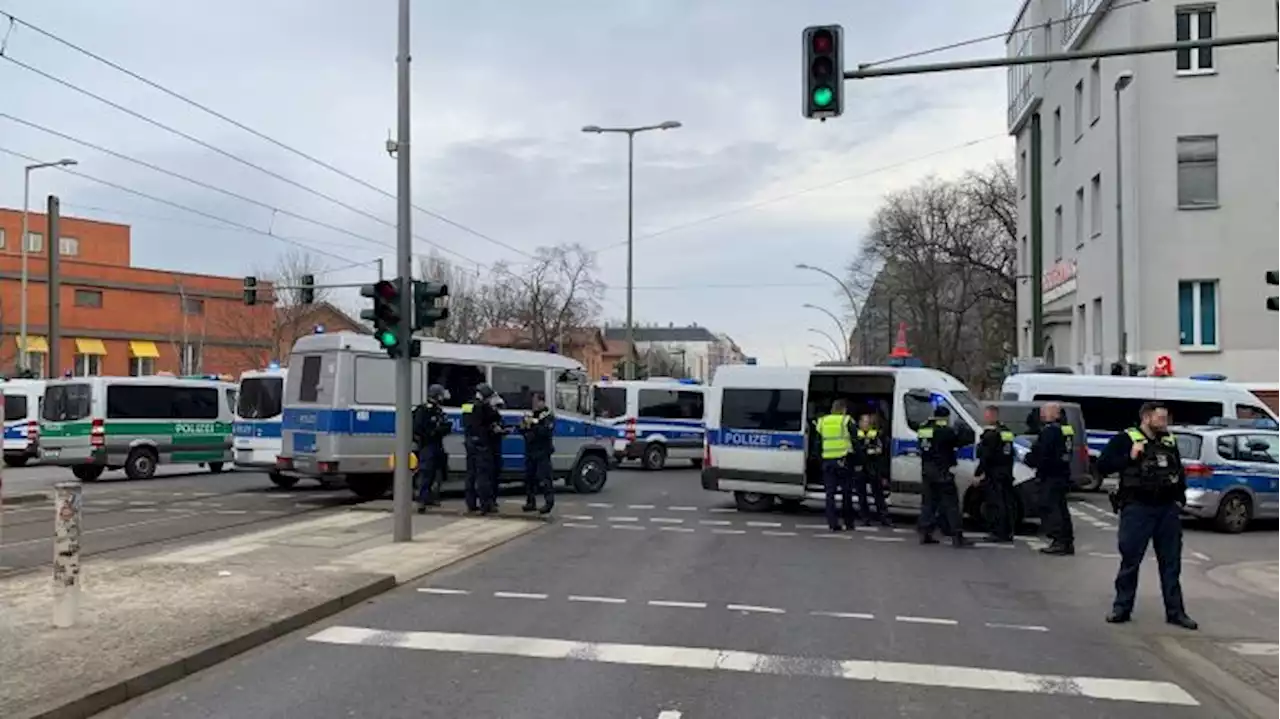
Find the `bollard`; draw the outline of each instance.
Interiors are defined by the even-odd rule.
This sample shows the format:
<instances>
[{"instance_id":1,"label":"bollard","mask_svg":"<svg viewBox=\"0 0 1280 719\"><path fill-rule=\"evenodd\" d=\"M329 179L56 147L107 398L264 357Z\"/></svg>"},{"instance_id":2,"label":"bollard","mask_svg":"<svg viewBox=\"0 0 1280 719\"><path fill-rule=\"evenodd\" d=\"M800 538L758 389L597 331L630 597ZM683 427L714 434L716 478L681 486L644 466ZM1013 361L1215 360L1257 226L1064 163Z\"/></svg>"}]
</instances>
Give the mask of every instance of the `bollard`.
<instances>
[{"instance_id":1,"label":"bollard","mask_svg":"<svg viewBox=\"0 0 1280 719\"><path fill-rule=\"evenodd\" d=\"M53 611L53 624L60 629L74 626L78 614L80 594L80 556L82 493L82 484L78 482L63 482L55 485L55 531L53 585L54 604Z\"/></svg>"}]
</instances>

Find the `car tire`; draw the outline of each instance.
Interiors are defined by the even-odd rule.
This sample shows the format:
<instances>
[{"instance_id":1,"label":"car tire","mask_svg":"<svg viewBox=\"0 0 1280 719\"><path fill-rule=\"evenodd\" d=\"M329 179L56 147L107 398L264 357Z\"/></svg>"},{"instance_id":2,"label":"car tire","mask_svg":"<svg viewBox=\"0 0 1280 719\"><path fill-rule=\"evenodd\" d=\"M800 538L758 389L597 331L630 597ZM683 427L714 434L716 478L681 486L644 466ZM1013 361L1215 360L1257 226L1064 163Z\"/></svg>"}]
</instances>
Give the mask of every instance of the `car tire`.
<instances>
[{"instance_id":1,"label":"car tire","mask_svg":"<svg viewBox=\"0 0 1280 719\"><path fill-rule=\"evenodd\" d=\"M777 499L777 496L751 492L735 491L734 494L735 503L739 511L756 513L761 512L767 512L772 509Z\"/></svg>"},{"instance_id":2,"label":"car tire","mask_svg":"<svg viewBox=\"0 0 1280 719\"><path fill-rule=\"evenodd\" d=\"M4 457L4 464L9 467L18 468L25 466L30 458L25 455L18 455L20 456Z\"/></svg>"},{"instance_id":3,"label":"car tire","mask_svg":"<svg viewBox=\"0 0 1280 719\"><path fill-rule=\"evenodd\" d=\"M700 458L696 458L691 460L692 465L695 470L699 470L703 468L704 460Z\"/></svg>"},{"instance_id":4,"label":"car tire","mask_svg":"<svg viewBox=\"0 0 1280 719\"><path fill-rule=\"evenodd\" d=\"M607 482L608 472L608 462L604 457L597 454L588 454L581 456L571 471L567 484L576 492L582 494L593 494L601 492Z\"/></svg>"},{"instance_id":5,"label":"car tire","mask_svg":"<svg viewBox=\"0 0 1280 719\"><path fill-rule=\"evenodd\" d=\"M659 471L664 468L667 454L666 448L662 444L652 443L645 448L642 458L642 467L648 471Z\"/></svg>"},{"instance_id":6,"label":"car tire","mask_svg":"<svg viewBox=\"0 0 1280 719\"><path fill-rule=\"evenodd\" d=\"M224 462L210 462L207 466L211 472L216 474L222 472L224 468Z\"/></svg>"},{"instance_id":7,"label":"car tire","mask_svg":"<svg viewBox=\"0 0 1280 719\"><path fill-rule=\"evenodd\" d=\"M389 474L375 474L371 475L365 475L347 476L347 486L360 500L369 501L383 498L392 488L393 476Z\"/></svg>"},{"instance_id":8,"label":"car tire","mask_svg":"<svg viewBox=\"0 0 1280 719\"><path fill-rule=\"evenodd\" d=\"M152 478L155 474L158 462L158 457L154 449L147 447L134 447L127 456L124 468L127 477L131 480L144 480Z\"/></svg>"},{"instance_id":9,"label":"car tire","mask_svg":"<svg viewBox=\"0 0 1280 719\"><path fill-rule=\"evenodd\" d=\"M105 470L103 466L87 465L73 466L71 469L74 476L78 479L84 482L89 482L96 481L102 475Z\"/></svg>"},{"instance_id":10,"label":"car tire","mask_svg":"<svg viewBox=\"0 0 1280 719\"><path fill-rule=\"evenodd\" d=\"M298 482L300 478L286 475L279 472L270 472L268 476L271 482L276 486L283 489L289 489L295 486Z\"/></svg>"},{"instance_id":11,"label":"car tire","mask_svg":"<svg viewBox=\"0 0 1280 719\"><path fill-rule=\"evenodd\" d=\"M1218 510L1214 518L1214 528L1220 532L1232 534L1242 533L1248 526L1252 518L1252 503L1249 497L1243 492L1233 491L1224 496L1219 503Z\"/></svg>"}]
</instances>

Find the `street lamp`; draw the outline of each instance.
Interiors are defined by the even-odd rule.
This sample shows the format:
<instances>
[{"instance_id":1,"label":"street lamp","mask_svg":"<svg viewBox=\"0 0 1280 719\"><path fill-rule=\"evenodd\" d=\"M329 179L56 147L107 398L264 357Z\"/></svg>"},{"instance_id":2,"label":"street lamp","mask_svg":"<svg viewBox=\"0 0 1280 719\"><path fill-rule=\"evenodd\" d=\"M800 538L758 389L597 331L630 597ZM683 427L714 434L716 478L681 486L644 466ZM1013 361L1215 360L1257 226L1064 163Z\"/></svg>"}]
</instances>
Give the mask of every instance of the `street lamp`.
<instances>
[{"instance_id":1,"label":"street lamp","mask_svg":"<svg viewBox=\"0 0 1280 719\"><path fill-rule=\"evenodd\" d=\"M1114 82L1115 112L1115 153L1116 175L1115 183L1116 203L1116 246L1117 266L1116 275L1117 297L1116 301L1117 319L1118 360L1128 374L1127 355L1127 342L1125 300L1125 282L1122 205L1122 169L1121 92L1132 83L1134 76L1132 72L1126 70L1118 74Z\"/></svg>"},{"instance_id":2,"label":"street lamp","mask_svg":"<svg viewBox=\"0 0 1280 719\"><path fill-rule=\"evenodd\" d=\"M832 355L830 350L821 346L810 343L807 346L816 353L818 353L831 361L835 361L835 357Z\"/></svg>"},{"instance_id":3,"label":"street lamp","mask_svg":"<svg viewBox=\"0 0 1280 719\"><path fill-rule=\"evenodd\" d=\"M582 131L586 133L603 134L607 133L626 134L628 142L627 239L626 319L626 336L627 352L624 364L624 375L627 380L634 379L635 368L634 361L633 285L633 181L634 159L634 138L637 133L655 130L670 130L682 127L681 122L668 120L655 125L628 127L603 127L595 125L583 126Z\"/></svg>"},{"instance_id":4,"label":"street lamp","mask_svg":"<svg viewBox=\"0 0 1280 719\"><path fill-rule=\"evenodd\" d=\"M815 310L826 314L836 325L845 341L845 358L850 360L852 354L850 342L851 342L851 336L840 319L834 314L825 308L809 303L804 303L802 307Z\"/></svg>"},{"instance_id":5,"label":"street lamp","mask_svg":"<svg viewBox=\"0 0 1280 719\"><path fill-rule=\"evenodd\" d=\"M20 336L19 369L28 370L28 339L27 335L28 313L27 291L28 287L28 253L30 176L32 171L52 167L65 167L77 165L77 161L68 157L52 162L31 164L24 167L24 183L20 243L21 268L20 309ZM48 234L46 223L46 235Z\"/></svg>"},{"instance_id":6,"label":"street lamp","mask_svg":"<svg viewBox=\"0 0 1280 719\"><path fill-rule=\"evenodd\" d=\"M837 358L845 356L838 342L828 333L819 329L810 327L807 331L818 334L826 338L830 342L835 350L835 357Z\"/></svg>"}]
</instances>

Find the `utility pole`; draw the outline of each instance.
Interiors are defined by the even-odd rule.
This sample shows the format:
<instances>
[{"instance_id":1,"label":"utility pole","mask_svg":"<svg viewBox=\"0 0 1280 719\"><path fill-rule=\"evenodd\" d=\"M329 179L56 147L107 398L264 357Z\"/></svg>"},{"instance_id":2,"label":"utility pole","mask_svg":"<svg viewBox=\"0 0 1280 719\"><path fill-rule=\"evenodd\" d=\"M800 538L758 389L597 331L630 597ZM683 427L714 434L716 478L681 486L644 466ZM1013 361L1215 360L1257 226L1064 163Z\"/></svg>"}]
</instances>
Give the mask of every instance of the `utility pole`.
<instances>
[{"instance_id":1,"label":"utility pole","mask_svg":"<svg viewBox=\"0 0 1280 719\"><path fill-rule=\"evenodd\" d=\"M384 265L383 258L379 257L376 260L378 275L378 280L380 281L384 280Z\"/></svg>"},{"instance_id":2,"label":"utility pole","mask_svg":"<svg viewBox=\"0 0 1280 719\"><path fill-rule=\"evenodd\" d=\"M410 0L398 0L397 108L397 137L395 142L397 166L397 273L401 281L400 312L406 329L412 326L411 248L412 238L411 224L412 212L410 146L411 119L410 106ZM393 542L407 542L412 540L412 485L410 465L411 439L412 387L411 378L413 359L409 351L404 351L395 360L396 397L395 456L393 483Z\"/></svg>"},{"instance_id":3,"label":"utility pole","mask_svg":"<svg viewBox=\"0 0 1280 719\"><path fill-rule=\"evenodd\" d=\"M1125 264L1123 222L1123 184L1121 102L1122 92L1134 80L1133 72L1125 71L1118 75L1114 83L1115 113L1115 160L1116 170L1115 187L1116 221L1117 293L1116 299L1118 356L1117 360L1124 368L1125 375L1129 374L1128 363L1127 330L1125 296Z\"/></svg>"},{"instance_id":4,"label":"utility pole","mask_svg":"<svg viewBox=\"0 0 1280 719\"><path fill-rule=\"evenodd\" d=\"M1041 357L1043 353L1044 330L1043 325L1043 212L1042 129L1041 117L1037 109L1030 118L1030 153L1030 261L1031 343L1030 352L1032 357Z\"/></svg>"},{"instance_id":5,"label":"utility pole","mask_svg":"<svg viewBox=\"0 0 1280 719\"><path fill-rule=\"evenodd\" d=\"M52 379L60 376L60 347L61 343L60 308L60 202L57 196L49 195L47 201L46 224L48 311L47 331L48 337L48 360L49 364L47 376Z\"/></svg>"}]
</instances>

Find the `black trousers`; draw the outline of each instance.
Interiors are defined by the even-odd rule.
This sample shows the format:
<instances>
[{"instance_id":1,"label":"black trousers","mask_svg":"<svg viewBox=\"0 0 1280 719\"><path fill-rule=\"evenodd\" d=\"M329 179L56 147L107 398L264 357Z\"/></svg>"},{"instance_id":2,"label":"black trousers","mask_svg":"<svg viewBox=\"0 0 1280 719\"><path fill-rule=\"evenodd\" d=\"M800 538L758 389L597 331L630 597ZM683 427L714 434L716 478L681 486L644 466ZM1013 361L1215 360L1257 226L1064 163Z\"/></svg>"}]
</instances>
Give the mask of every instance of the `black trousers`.
<instances>
[{"instance_id":1,"label":"black trousers","mask_svg":"<svg viewBox=\"0 0 1280 719\"><path fill-rule=\"evenodd\" d=\"M1120 513L1117 539L1121 562L1115 581L1116 594L1112 609L1119 614L1131 614L1135 602L1140 568L1148 543L1152 544L1156 556L1166 617L1171 618L1183 615L1185 610L1180 582L1182 543L1182 528L1179 508L1174 502L1157 505L1131 503L1124 506Z\"/></svg>"},{"instance_id":2,"label":"black trousers","mask_svg":"<svg viewBox=\"0 0 1280 719\"><path fill-rule=\"evenodd\" d=\"M535 504L536 497L541 494L547 507L553 506L555 501L552 478L551 458L550 454L542 454L526 453L524 482L527 505L531 506Z\"/></svg>"},{"instance_id":3,"label":"black trousers","mask_svg":"<svg viewBox=\"0 0 1280 719\"><path fill-rule=\"evenodd\" d=\"M479 445L474 453L475 481L475 496L480 510L485 511L493 508L495 501L497 468L494 461L494 451L488 445Z\"/></svg>"},{"instance_id":4,"label":"black trousers","mask_svg":"<svg viewBox=\"0 0 1280 719\"><path fill-rule=\"evenodd\" d=\"M877 519L884 520L888 518L886 499L882 481L875 465L864 465L863 467L854 471L854 486L857 495L860 513L864 521L868 521L871 516L870 503L868 497L869 492L873 497L876 515Z\"/></svg>"},{"instance_id":5,"label":"black trousers","mask_svg":"<svg viewBox=\"0 0 1280 719\"><path fill-rule=\"evenodd\" d=\"M987 505L990 519L988 530L993 537L1003 539L1012 539L1016 529L1015 502L1013 480L1012 476L998 475L986 476L984 499Z\"/></svg>"},{"instance_id":6,"label":"black trousers","mask_svg":"<svg viewBox=\"0 0 1280 719\"><path fill-rule=\"evenodd\" d=\"M962 529L958 492L953 476L950 471L940 473L924 469L922 473L922 497L917 529L923 535L931 535L936 528L947 536L960 536Z\"/></svg>"},{"instance_id":7,"label":"black trousers","mask_svg":"<svg viewBox=\"0 0 1280 719\"><path fill-rule=\"evenodd\" d=\"M855 520L852 491L852 480L850 471L842 459L824 459L822 463L824 492L825 501L824 505L827 524L833 530L838 530L841 525L840 519L843 518L845 525L852 526ZM837 515L836 493L841 495L840 504L841 511Z\"/></svg>"},{"instance_id":8,"label":"black trousers","mask_svg":"<svg viewBox=\"0 0 1280 719\"><path fill-rule=\"evenodd\" d=\"M1074 546L1074 530L1068 507L1067 499L1071 482L1070 478L1040 477L1041 505L1041 524L1044 532L1054 545L1070 547Z\"/></svg>"},{"instance_id":9,"label":"black trousers","mask_svg":"<svg viewBox=\"0 0 1280 719\"><path fill-rule=\"evenodd\" d=\"M477 464L478 449L474 439L468 437L463 440L466 453L466 469L464 489L464 499L466 507L469 511L476 511L479 507L478 473Z\"/></svg>"},{"instance_id":10,"label":"black trousers","mask_svg":"<svg viewBox=\"0 0 1280 719\"><path fill-rule=\"evenodd\" d=\"M447 478L448 468L448 456L442 445L427 445L418 450L418 468L417 472L418 490L418 500L420 504L427 504L439 500L440 487Z\"/></svg>"}]
</instances>

